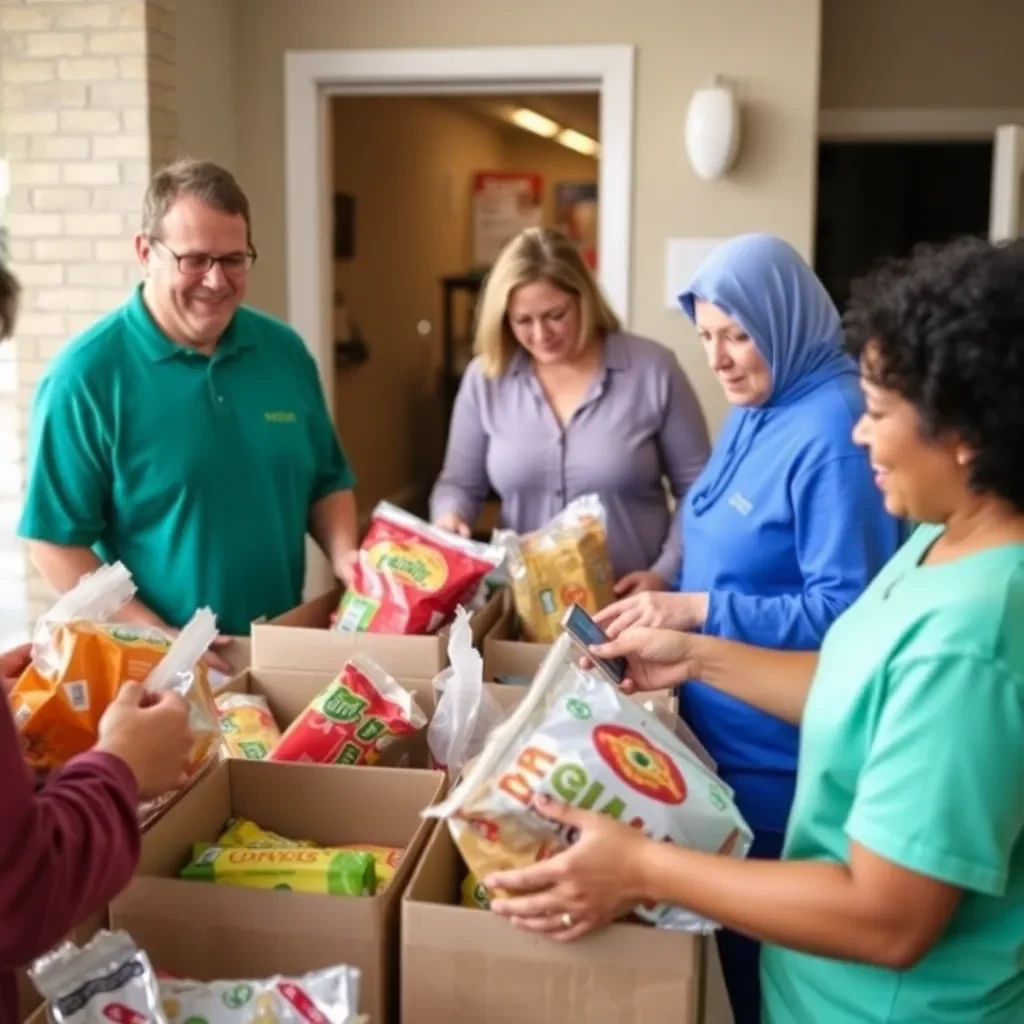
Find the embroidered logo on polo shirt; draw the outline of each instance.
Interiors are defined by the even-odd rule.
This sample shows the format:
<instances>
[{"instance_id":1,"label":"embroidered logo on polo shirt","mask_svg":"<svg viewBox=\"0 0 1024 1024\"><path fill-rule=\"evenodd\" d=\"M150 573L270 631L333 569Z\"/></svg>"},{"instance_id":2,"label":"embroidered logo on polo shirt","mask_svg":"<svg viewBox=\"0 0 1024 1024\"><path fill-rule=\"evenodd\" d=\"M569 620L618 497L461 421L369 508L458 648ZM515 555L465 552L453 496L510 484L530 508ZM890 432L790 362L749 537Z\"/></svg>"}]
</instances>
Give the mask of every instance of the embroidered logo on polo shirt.
<instances>
[{"instance_id":1,"label":"embroidered logo on polo shirt","mask_svg":"<svg viewBox=\"0 0 1024 1024\"><path fill-rule=\"evenodd\" d=\"M264 420L269 423L289 424L293 424L297 422L297 416L294 412L286 411L264 411Z\"/></svg>"},{"instance_id":2,"label":"embroidered logo on polo shirt","mask_svg":"<svg viewBox=\"0 0 1024 1024\"><path fill-rule=\"evenodd\" d=\"M742 515L747 517L753 510L753 504L744 496L736 491L729 499L728 504Z\"/></svg>"}]
</instances>

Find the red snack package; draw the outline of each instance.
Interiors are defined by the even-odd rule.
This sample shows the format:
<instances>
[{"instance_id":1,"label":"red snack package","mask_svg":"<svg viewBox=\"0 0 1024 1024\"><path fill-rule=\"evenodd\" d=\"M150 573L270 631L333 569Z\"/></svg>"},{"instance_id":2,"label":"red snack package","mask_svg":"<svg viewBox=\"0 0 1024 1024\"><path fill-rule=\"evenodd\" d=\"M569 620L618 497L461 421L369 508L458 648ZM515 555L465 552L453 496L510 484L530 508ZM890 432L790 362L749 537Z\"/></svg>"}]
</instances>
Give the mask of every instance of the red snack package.
<instances>
[{"instance_id":1,"label":"red snack package","mask_svg":"<svg viewBox=\"0 0 1024 1024\"><path fill-rule=\"evenodd\" d=\"M365 632L411 635L433 633L452 618L457 607L471 601L485 577L502 563L503 551L497 547L468 540L434 526L389 503L379 503L374 511L371 526L362 544L353 582L341 599L334 628L342 633Z\"/></svg>"},{"instance_id":2,"label":"red snack package","mask_svg":"<svg viewBox=\"0 0 1024 1024\"><path fill-rule=\"evenodd\" d=\"M426 726L427 718L415 701L413 696L370 659L357 655L349 660L339 676L322 691L287 729L267 759L271 761L326 764L371 765L378 761L383 750L400 737L411 735Z\"/></svg>"}]
</instances>

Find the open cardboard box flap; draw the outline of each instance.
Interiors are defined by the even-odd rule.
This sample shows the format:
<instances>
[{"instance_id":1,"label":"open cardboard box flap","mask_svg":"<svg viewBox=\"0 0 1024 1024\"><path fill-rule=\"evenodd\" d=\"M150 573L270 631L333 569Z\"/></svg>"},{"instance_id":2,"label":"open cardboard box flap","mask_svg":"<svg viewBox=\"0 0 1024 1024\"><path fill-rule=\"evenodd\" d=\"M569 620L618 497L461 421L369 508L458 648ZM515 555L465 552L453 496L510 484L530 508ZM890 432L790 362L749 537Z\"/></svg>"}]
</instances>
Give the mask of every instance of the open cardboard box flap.
<instances>
[{"instance_id":1,"label":"open cardboard box flap","mask_svg":"<svg viewBox=\"0 0 1024 1024\"><path fill-rule=\"evenodd\" d=\"M337 588L272 620L254 622L252 626L252 666L258 668L337 672L352 653L363 653L398 678L430 678L447 665L447 632L443 630L434 636L410 636L366 633L342 634L329 630L330 620L338 605L342 589ZM470 618L475 645L479 646L484 636L493 626L501 611L501 596L495 595Z\"/></svg>"},{"instance_id":2,"label":"open cardboard box flap","mask_svg":"<svg viewBox=\"0 0 1024 1024\"><path fill-rule=\"evenodd\" d=\"M232 760L216 767L144 836L138 875L110 907L111 925L128 931L149 954L157 970L202 980L263 977L281 973L296 974L334 964L349 963L361 969L361 1009L375 1021L391 1021L389 994L396 987L400 898L433 825L420 817L421 810L442 796L447 782L441 773L384 768L277 764ZM359 842L404 847L403 860L390 884L375 897L357 898L243 888L177 879L176 875L189 858L193 842L215 841L229 818L238 814L289 837L310 839L324 845Z\"/></svg>"},{"instance_id":3,"label":"open cardboard box flap","mask_svg":"<svg viewBox=\"0 0 1024 1024\"><path fill-rule=\"evenodd\" d=\"M402 1024L437 1024L458 1020L482 1024L693 1024L699 1022L706 939L697 936L663 931L637 924L615 924L577 943L562 944L517 931L509 922L485 911L460 906L460 889L466 871L446 825L441 824L430 838L402 902Z\"/></svg>"}]
</instances>

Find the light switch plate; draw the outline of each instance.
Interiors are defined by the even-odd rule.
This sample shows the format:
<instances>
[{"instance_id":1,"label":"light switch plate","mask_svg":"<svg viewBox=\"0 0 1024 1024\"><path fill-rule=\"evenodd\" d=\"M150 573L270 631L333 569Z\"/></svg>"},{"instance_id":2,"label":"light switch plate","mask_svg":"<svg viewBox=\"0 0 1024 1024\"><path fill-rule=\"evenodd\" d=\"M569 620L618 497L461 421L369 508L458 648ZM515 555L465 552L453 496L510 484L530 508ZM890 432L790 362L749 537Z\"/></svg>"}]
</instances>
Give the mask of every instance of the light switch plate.
<instances>
[{"instance_id":1,"label":"light switch plate","mask_svg":"<svg viewBox=\"0 0 1024 1024\"><path fill-rule=\"evenodd\" d=\"M727 239L723 238L673 238L666 241L665 272L665 304L668 309L679 311L678 296L686 288L699 266L710 253Z\"/></svg>"}]
</instances>

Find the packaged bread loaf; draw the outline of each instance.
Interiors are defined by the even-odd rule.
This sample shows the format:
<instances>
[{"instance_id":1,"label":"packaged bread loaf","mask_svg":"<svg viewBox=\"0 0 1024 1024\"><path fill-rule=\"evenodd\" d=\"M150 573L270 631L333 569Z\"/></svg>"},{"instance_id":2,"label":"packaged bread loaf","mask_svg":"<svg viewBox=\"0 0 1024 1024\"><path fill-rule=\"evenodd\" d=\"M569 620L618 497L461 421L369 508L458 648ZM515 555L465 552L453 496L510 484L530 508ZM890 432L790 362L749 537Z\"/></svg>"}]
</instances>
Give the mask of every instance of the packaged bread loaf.
<instances>
[{"instance_id":1,"label":"packaged bread loaf","mask_svg":"<svg viewBox=\"0 0 1024 1024\"><path fill-rule=\"evenodd\" d=\"M505 552L505 567L525 639L548 644L559 635L563 615L575 602L593 616L613 600L613 577L607 542L605 511L598 495L587 495L576 499L546 525L533 533L518 535L511 531L496 531L493 542Z\"/></svg>"},{"instance_id":2,"label":"packaged bread loaf","mask_svg":"<svg viewBox=\"0 0 1024 1024\"><path fill-rule=\"evenodd\" d=\"M731 790L649 710L623 696L607 681L581 668L571 640L564 633L553 645L523 701L492 736L484 750L446 801L423 812L426 817L444 817L471 874L477 879L551 857L569 844L564 828L539 815L532 805L535 794L628 822L652 838L722 855L745 856L753 836L735 805ZM653 924L672 929L703 932L715 927L709 922L674 906L638 906L636 915Z\"/></svg>"}]
</instances>

